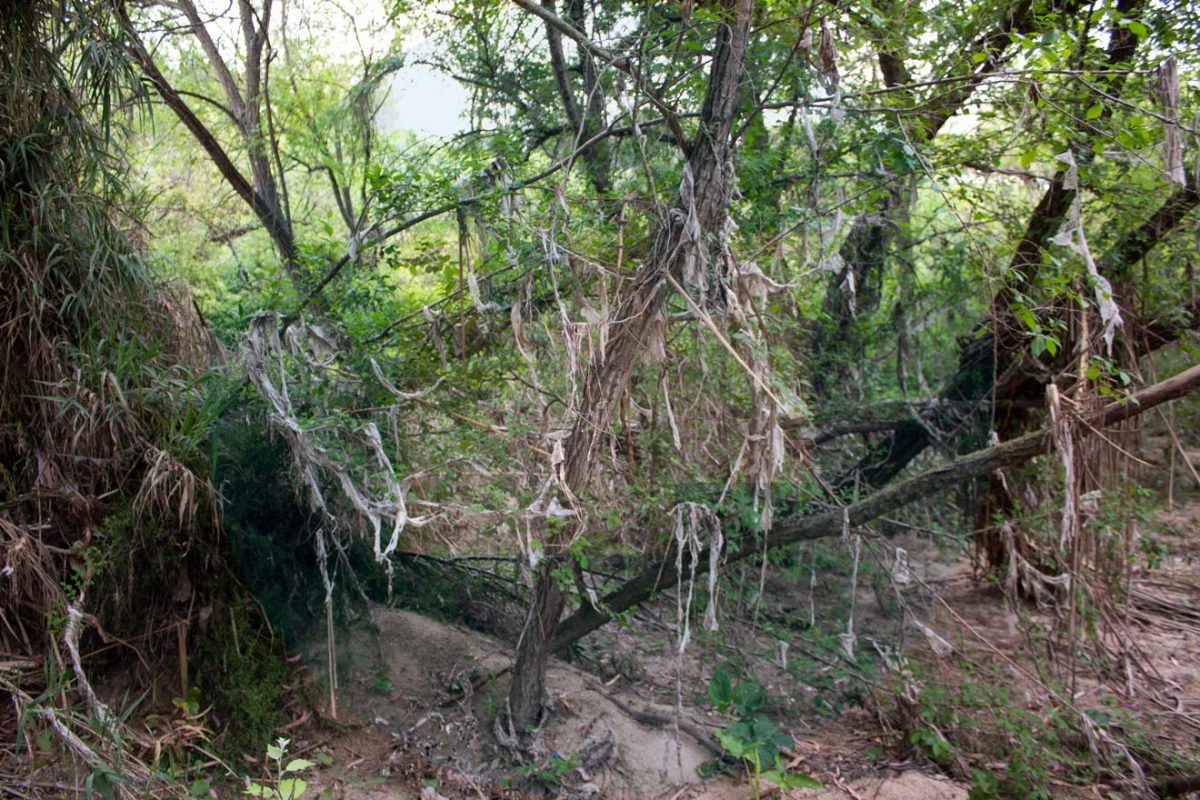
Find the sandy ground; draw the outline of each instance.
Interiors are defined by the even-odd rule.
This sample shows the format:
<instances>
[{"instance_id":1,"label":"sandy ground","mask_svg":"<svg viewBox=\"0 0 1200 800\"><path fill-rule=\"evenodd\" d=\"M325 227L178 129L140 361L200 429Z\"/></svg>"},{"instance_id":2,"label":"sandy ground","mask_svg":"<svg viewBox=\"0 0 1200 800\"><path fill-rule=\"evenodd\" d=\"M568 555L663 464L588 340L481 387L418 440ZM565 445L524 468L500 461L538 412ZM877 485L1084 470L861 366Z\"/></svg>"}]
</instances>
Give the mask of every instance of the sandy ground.
<instances>
[{"instance_id":1,"label":"sandy ground","mask_svg":"<svg viewBox=\"0 0 1200 800\"><path fill-rule=\"evenodd\" d=\"M457 699L457 688L506 669L512 662L512 652L500 642L482 634L437 622L407 611L377 607L371 612L380 635L382 665L394 690L385 694L376 690L378 674L343 688L343 696L354 713L391 734L397 748L417 753L433 762L484 783L503 770L510 755L497 746L492 730L508 689L507 673L481 683L468 697ZM672 725L645 724L633 718L628 709L651 719L673 719L674 710L670 706L617 698L598 678L557 660L549 669L547 679L551 716L537 738L535 753L548 764L576 755L578 765L562 777L580 793L612 798L650 797L666 786L677 786L698 781L697 766L717 755L710 744L684 732L676 736ZM703 725L703 720L687 708L682 717L685 725Z\"/></svg>"},{"instance_id":2,"label":"sandy ground","mask_svg":"<svg viewBox=\"0 0 1200 800\"><path fill-rule=\"evenodd\" d=\"M967 800L968 790L942 777L911 771L898 774L894 777L861 778L850 781L837 780L830 785L819 789L795 789L784 792L769 790L763 794L787 800L881 800ZM675 800L752 800L752 790L743 782L725 779L672 795Z\"/></svg>"},{"instance_id":3,"label":"sandy ground","mask_svg":"<svg viewBox=\"0 0 1200 800\"><path fill-rule=\"evenodd\" d=\"M534 764L559 773L553 783L533 784L520 771L513 753L497 745L493 726L504 705L513 653L505 643L478 632L438 622L404 610L376 607L371 612L379 636L358 633L339 643L344 676L339 691L341 732L316 734L306 746L330 753L335 763L315 781L337 797L390 798L515 798L556 796L668 800L750 800L752 793L744 776L701 779L696 768L720 755L710 731L722 724L703 696L719 651L695 642L682 660L673 653L672 598L645 610L629 629L605 628L589 639L592 672L555 660L548 673L550 718L536 741ZM820 779L822 789L780 791L769 786L763 796L796 800L959 800L968 796L968 786L940 775L874 712L855 707L832 720L798 714L791 704L813 692L780 667L776 641L766 631L744 622L722 628L722 648L737 648L780 704L777 715L796 744L787 754L790 767ZM878 636L902 634L912 657L926 660L953 681L959 658L1012 660L1008 679L1032 707L1044 701L1035 682L1022 682L1040 655L1028 654L1028 625L1054 625L1052 612L1026 607L1019 622L991 585L973 580L969 563L921 537L904 535L886 541L887 560L898 546L908 551L913 580L905 598L910 612L953 648L950 655L935 653L934 640L909 622L903 631L875 588L861 584L855 602L860 646ZM1127 629L1141 664L1121 707L1163 719L1154 730L1160 746L1200 750L1200 565L1200 499L1159 515L1169 532L1161 565L1134 570L1134 585L1169 604L1167 611L1149 609L1155 623ZM791 587L768 577L766 614L809 602ZM1133 796L1119 783L1105 786L1062 785L1062 797ZM1111 689L1083 675L1075 699L1081 708ZM1147 676L1154 676L1157 701L1146 698ZM323 643L316 643L311 660L319 664Z\"/></svg>"},{"instance_id":4,"label":"sandy ground","mask_svg":"<svg viewBox=\"0 0 1200 800\"><path fill-rule=\"evenodd\" d=\"M355 726L340 736L322 737L336 764L321 773L319 785L351 791L346 797L406 797L431 782L444 797L518 797L515 785L532 794L622 799L739 800L752 796L745 777L701 778L698 768L722 755L712 731L725 724L706 701L706 687L718 650L694 642L681 660L674 651L672 624L663 620L675 603L667 597L625 630L610 626L589 639L595 674L555 660L548 671L549 719L535 741L535 763L547 768L573 758L554 785L533 786L514 764L514 754L497 745L493 727L505 701L513 652L505 643L476 631L439 622L408 611L377 606L370 611L378 635L356 632L339 640L342 680L339 690L340 720ZM794 798L965 798L965 788L921 772L911 760L874 765L861 751L882 745L877 723L861 710L837 721L806 719L793 707L816 692L781 667L774 637L752 625L728 624L722 628L723 646L737 648L757 667L757 676L781 705L774 710L797 745L789 753L792 768L819 777L825 789L788 792ZM908 548L916 576L940 587L965 568L924 540L902 537L892 542ZM862 585L856 603L856 629L863 633L894 632L895 624L870 586ZM771 578L769 612L800 603L793 587ZM317 672L325 644L317 641L309 654ZM766 796L782 796L770 786ZM914 605L928 605L914 594Z\"/></svg>"},{"instance_id":5,"label":"sandy ground","mask_svg":"<svg viewBox=\"0 0 1200 800\"><path fill-rule=\"evenodd\" d=\"M333 756L334 766L321 772L312 787L334 789L334 795L372 800L420 796L412 793L426 789L425 799L526 796L497 785L498 776L516 774L494 742L488 712L508 689L504 675L480 687L470 698L448 702L447 677L503 670L510 663L511 651L492 638L397 609L375 608L372 613L379 628L384 665L396 689L383 694L364 675L352 686L343 686L341 697L351 710L342 712L345 720L354 717L353 727L312 749ZM730 777L702 781L696 767L717 756L710 738L673 730L674 707L639 700L635 691L619 697L596 677L557 661L547 674L553 713L540 738L544 754L582 754L579 768L563 779L571 796L623 799L652 798L679 800L750 800L752 792L746 779ZM863 756L855 750L877 742L870 719L864 712L848 716L812 739L797 738L791 754L792 768L817 773L825 785L822 789L781 791L769 786L763 796L813 800L917 800L959 800L967 797L965 788L942 777L916 771L912 764L878 765L878 774L851 778L864 770ZM686 707L680 719L699 733L712 729L713 720L699 709ZM653 716L659 724L642 721Z\"/></svg>"}]
</instances>

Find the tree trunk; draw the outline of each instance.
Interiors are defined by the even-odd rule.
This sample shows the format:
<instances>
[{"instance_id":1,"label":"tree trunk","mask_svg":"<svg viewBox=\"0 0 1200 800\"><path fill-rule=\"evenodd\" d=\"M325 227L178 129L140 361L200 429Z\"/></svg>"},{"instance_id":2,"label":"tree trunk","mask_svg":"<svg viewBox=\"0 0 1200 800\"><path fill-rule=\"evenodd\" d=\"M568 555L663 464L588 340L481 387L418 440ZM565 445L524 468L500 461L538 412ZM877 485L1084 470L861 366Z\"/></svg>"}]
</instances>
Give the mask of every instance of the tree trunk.
<instances>
[{"instance_id":1,"label":"tree trunk","mask_svg":"<svg viewBox=\"0 0 1200 800\"><path fill-rule=\"evenodd\" d=\"M577 127L575 134L580 140L588 141L605 127L604 112L604 98L594 58L588 49L577 43L577 49L582 75L583 100L581 109L582 135ZM605 197L611 195L613 189L609 166L610 144L607 140L601 140L584 149L582 154L590 181L599 195ZM569 20L581 31L586 31L586 13L584 0L571 0L568 9Z\"/></svg>"},{"instance_id":2,"label":"tree trunk","mask_svg":"<svg viewBox=\"0 0 1200 800\"><path fill-rule=\"evenodd\" d=\"M244 65L246 94L240 92L229 68L218 51L193 3L188 0L179 4L227 96L227 111L237 125L251 168L251 176L248 180L213 133L190 107L162 72L145 46L124 9L120 13L126 36L125 49L138 64L150 84L206 153L222 177L254 213L277 249L285 271L300 297L309 292L309 282L301 267L293 228L269 160L269 142L261 123L264 88L262 77L263 48L266 41L270 3L265 3L261 20L247 1L242 0L239 7L248 57ZM317 298L313 304L323 309L325 304Z\"/></svg>"},{"instance_id":3,"label":"tree trunk","mask_svg":"<svg viewBox=\"0 0 1200 800\"><path fill-rule=\"evenodd\" d=\"M864 345L857 321L874 314L879 307L887 262L905 213L915 198L916 186L906 177L899 186L892 187L878 208L858 215L838 252L843 265L827 282L823 309L826 319L815 327L812 345L811 380L815 394L823 395L849 379L851 365L862 361ZM1018 0L1004 10L996 24L976 40L964 44L966 52L985 55L984 60L965 69L959 63L945 75L959 78L957 85L930 101L921 119L904 134L917 143L927 144L935 138L945 123L967 104L974 92L990 75L1003 66L1014 33L1031 33L1050 23L1049 18L1035 13L1033 0ZM884 45L877 55L885 86L908 96L915 106L922 103L904 89L909 79L904 52L890 50Z\"/></svg>"},{"instance_id":4,"label":"tree trunk","mask_svg":"<svg viewBox=\"0 0 1200 800\"><path fill-rule=\"evenodd\" d=\"M517 660L514 666L509 697L510 718L518 735L522 735L539 724L542 712L542 701L545 694L545 677L550 648L564 605L564 596L553 571L560 559L545 558L538 569L534 596L518 648Z\"/></svg>"},{"instance_id":5,"label":"tree trunk","mask_svg":"<svg viewBox=\"0 0 1200 800\"><path fill-rule=\"evenodd\" d=\"M841 487L859 481L873 487L883 486L899 473L937 437L957 436L972 418L980 419L973 409L994 393L1001 399L1010 399L1027 391L1032 371L1019 368L1026 349L1025 327L1013 317L1011 307L1017 292L1031 287L1042 263L1042 251L1058 230L1074 199L1074 193L1065 186L1067 171L1060 168L1041 197L1014 252L1008 269L1015 281L1000 290L993 301L991 319L981 322L977 330L985 330L963 348L958 369L938 397L947 405L937 409L927 418L899 427L890 437L872 451L850 472L834 482ZM1194 183L1173 193L1164 205L1137 230L1123 237L1100 263L1101 272L1118 277L1179 224L1200 198ZM1106 51L1108 63L1115 68L1131 59L1139 39L1130 29L1118 27L1112 31ZM1096 156L1087 140L1074 147L1077 162L1083 167ZM1000 435L1010 437L1027 428L1028 417L1023 418L1019 427L1014 421L1005 425ZM1120 0L1118 10L1124 15L1133 14L1145 0ZM1118 96L1124 84L1124 75L1115 76L1108 90ZM1004 387L995 386L996 377L1007 378ZM1072 350L1065 342L1059 351L1064 355ZM1029 392L1039 399L1041 393ZM975 435L983 433L976 426Z\"/></svg>"},{"instance_id":6,"label":"tree trunk","mask_svg":"<svg viewBox=\"0 0 1200 800\"><path fill-rule=\"evenodd\" d=\"M813 388L818 395L825 395L847 383L851 365L862 362L865 344L858 325L859 318L874 315L882 297L884 268L898 231L896 217L911 203L913 195L908 189L910 183L906 181L904 188L889 192L878 209L858 216L839 250L842 268L828 278L823 309L828 321L816 328L813 339L811 377Z\"/></svg>"},{"instance_id":7,"label":"tree trunk","mask_svg":"<svg viewBox=\"0 0 1200 800\"><path fill-rule=\"evenodd\" d=\"M751 23L753 0L722 0L721 12L729 23L718 26L717 40L698 131L691 146L679 197L659 225L648 256L615 314L606 348L589 361L578 415L563 448L562 483L571 494L580 495L590 482L595 451L608 430L621 397L625 394L634 367L645 351L664 310L671 280L686 284L685 264L710 264L717 273L707 281L710 293L720 286L728 244L725 239L733 181L731 137ZM547 658L551 651L564 601L553 572L555 564L567 558L565 552L574 531L569 525L545 543L546 560L538 568L533 601L519 647L509 694L510 724L519 735L535 727L540 721ZM548 17L546 8L525 6L559 28L562 22ZM692 238L698 229L701 239Z\"/></svg>"},{"instance_id":8,"label":"tree trunk","mask_svg":"<svg viewBox=\"0 0 1200 800\"><path fill-rule=\"evenodd\" d=\"M594 57L587 47L578 42L579 70L582 76L583 103L578 102L569 76L570 69L566 62L563 50L561 30L549 21L545 25L547 42L551 59L551 66L573 142L588 141L604 128L604 103ZM585 147L581 154L589 181L600 196L608 196L613 191L608 161L610 150L608 141L602 140ZM567 7L567 18L577 31L586 35L586 8L582 0L570 0ZM552 14L556 13L554 0L541 0L542 7Z\"/></svg>"}]
</instances>

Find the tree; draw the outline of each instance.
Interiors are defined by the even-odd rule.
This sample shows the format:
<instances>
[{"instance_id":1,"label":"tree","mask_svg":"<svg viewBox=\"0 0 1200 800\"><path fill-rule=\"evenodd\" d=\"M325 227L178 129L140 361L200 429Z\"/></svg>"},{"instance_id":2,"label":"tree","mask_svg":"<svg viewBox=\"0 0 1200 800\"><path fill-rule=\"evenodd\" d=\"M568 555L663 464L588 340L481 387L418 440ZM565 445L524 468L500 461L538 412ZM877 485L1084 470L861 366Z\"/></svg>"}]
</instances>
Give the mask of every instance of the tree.
<instances>
[{"instance_id":1,"label":"tree","mask_svg":"<svg viewBox=\"0 0 1200 800\"><path fill-rule=\"evenodd\" d=\"M265 0L258 6L248 0L237 0L235 18L207 17L192 0L151 6L159 14L133 17L120 5L125 48L164 104L172 111L268 235L297 294L303 298L315 288L314 269L328 267L325 263L311 264L298 237L289 195L289 180L294 180L297 167L328 180L329 196L345 228L351 251L368 234L369 208L366 173L377 159L375 121L379 108L378 85L400 64L395 56L360 49L357 76L338 76L336 66L322 65L319 56L304 52L311 44L291 41L283 23L273 23L274 0ZM194 46L203 56L212 83L184 90L164 72L144 38L155 31L185 54ZM222 40L222 23L236 24L242 41L230 43ZM221 142L225 132L233 133L236 150ZM219 112L215 119L206 119L202 111L210 108ZM272 46L273 35L285 42L281 51ZM285 79L286 91L273 85ZM328 305L314 296L319 306L328 311ZM330 103L330 86L338 92ZM277 62L282 53L283 76ZM185 35L190 41L170 41Z\"/></svg>"},{"instance_id":2,"label":"tree","mask_svg":"<svg viewBox=\"0 0 1200 800\"><path fill-rule=\"evenodd\" d=\"M884 91L902 111L887 121L896 127L891 134L904 142L910 153L927 149L944 126L969 103L977 90L1013 60L1017 38L1055 27L1078 12L1078 3L1065 3L1061 9L1052 4L1044 8L1029 0L1022 0L1002 9L996 20L972 20L972 16L989 10L972 7L965 9L968 21L958 27L965 38L947 43L939 30L938 50L948 53L944 64L935 65L929 72L942 76L923 92L914 88L908 63L909 32L895 22L902 16L899 8L882 9L886 15L873 21L851 11L855 23L863 27L876 53ZM828 280L821 312L829 319L818 324L814 334L814 387L822 392L835 375L845 379L848 365L864 357L856 317L873 315L880 305L884 273L893 246L904 225L904 216L915 200L917 183L903 172L891 176L885 172L879 176L888 180L878 206L856 217L838 251L838 258ZM906 325L903 298L896 322L901 329ZM932 16L959 11L959 6L933 11ZM920 164L909 162L910 169Z\"/></svg>"},{"instance_id":3,"label":"tree","mask_svg":"<svg viewBox=\"0 0 1200 800\"><path fill-rule=\"evenodd\" d=\"M731 140L753 11L752 0L725 0L720 7L714 53L696 137L683 148L689 153L683 186L671 210L658 225L648 257L632 278L633 284L617 312L618 321L603 352L594 357L585 372L583 401L565 444L559 486L569 500L585 490L592 477L593 461L600 434L608 428L634 366L647 345L674 282L694 280L687 273L699 266L712 274L703 280L720 280L729 269L727 243L722 235L727 225L733 181ZM509 697L510 726L521 732L537 725L541 717L546 666L562 612L564 598L557 574L570 540L570 527L546 540L546 557L538 567L532 605L518 650ZM575 35L584 47L589 44L583 36L529 0L517 0L524 8L543 17L547 24Z\"/></svg>"},{"instance_id":4,"label":"tree","mask_svg":"<svg viewBox=\"0 0 1200 800\"><path fill-rule=\"evenodd\" d=\"M239 83L218 48L207 24L192 0L182 0L177 7L186 21L186 28L196 40L209 61L212 73L225 97L223 102L202 95L200 99L217 107L234 124L250 169L249 179L236 165L213 133L161 71L129 18L124 17L127 50L140 66L163 101L178 117L209 156L226 181L250 208L277 248L285 270L299 292L304 286L277 139L269 129L273 124L270 111L269 88L266 84L268 35L273 2L265 0L260 12L247 0L240 0L236 6L246 54L241 69L243 80Z\"/></svg>"}]
</instances>

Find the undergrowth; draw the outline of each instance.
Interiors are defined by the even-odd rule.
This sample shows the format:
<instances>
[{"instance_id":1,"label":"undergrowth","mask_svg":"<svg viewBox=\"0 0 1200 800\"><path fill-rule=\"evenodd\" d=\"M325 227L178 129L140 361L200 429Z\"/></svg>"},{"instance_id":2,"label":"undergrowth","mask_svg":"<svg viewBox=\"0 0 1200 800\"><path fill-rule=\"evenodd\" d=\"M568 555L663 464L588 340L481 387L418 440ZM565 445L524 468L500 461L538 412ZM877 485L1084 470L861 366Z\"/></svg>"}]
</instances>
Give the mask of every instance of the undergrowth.
<instances>
[{"instance_id":1,"label":"undergrowth","mask_svg":"<svg viewBox=\"0 0 1200 800\"><path fill-rule=\"evenodd\" d=\"M149 765L165 750L206 743L207 727L170 705L190 665L192 678L206 686L200 701L228 722L247 709L267 726L280 706L281 662L233 570L222 537L205 447L218 411L210 402L212 344L186 293L158 282L142 255L138 238L140 208L127 189L114 135L144 98L141 83L115 38L117 7L107 3L41 1L7 5L0 19L0 226L0 315L5 369L0 372L0 559L6 570L0 586L0 650L12 666L0 676L27 743L52 739L60 757L43 765L67 789L104 796L172 794ZM246 697L223 697L211 687L240 663L245 682L276 694L246 709ZM28 749L10 751L18 773L33 781L36 758ZM137 735L130 713L167 719L154 735ZM242 628L231 660L220 637L232 618ZM127 702L134 686L141 701Z\"/></svg>"},{"instance_id":2,"label":"undergrowth","mask_svg":"<svg viewBox=\"0 0 1200 800\"><path fill-rule=\"evenodd\" d=\"M971 784L971 800L995 800L999 798L1046 800L1063 796L1063 786L1088 787L1107 780L1128 777L1128 759L1131 753L1148 773L1171 775L1196 771L1200 763L1158 743L1152 721L1121 707L1114 695L1102 694L1102 704L1087 708L1069 706L1057 699L1066 695L1063 687L1050 684L1043 689L1014 679L1009 670L996 663L980 664L962 655L933 662L909 660L874 693L882 718L893 727L907 745L949 773Z\"/></svg>"}]
</instances>

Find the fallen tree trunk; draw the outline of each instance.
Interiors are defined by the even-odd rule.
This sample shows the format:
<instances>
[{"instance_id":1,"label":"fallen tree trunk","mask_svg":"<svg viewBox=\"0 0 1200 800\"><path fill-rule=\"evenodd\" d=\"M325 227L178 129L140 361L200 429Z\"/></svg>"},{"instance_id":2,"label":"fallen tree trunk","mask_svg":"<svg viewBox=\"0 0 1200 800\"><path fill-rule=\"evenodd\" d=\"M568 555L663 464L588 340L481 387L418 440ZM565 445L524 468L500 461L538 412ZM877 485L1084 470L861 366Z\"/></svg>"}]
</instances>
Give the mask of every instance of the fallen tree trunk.
<instances>
[{"instance_id":1,"label":"fallen tree trunk","mask_svg":"<svg viewBox=\"0 0 1200 800\"><path fill-rule=\"evenodd\" d=\"M899 426L881 444L874 448L852 469L832 482L837 489L860 482L870 488L883 487L937 439L950 438L971 422L972 409L991 399L1000 408L1036 394L1035 375L1028 369L1012 369L1011 355L1018 346L1012 339L1013 323L1002 315L980 323L981 333L962 349L958 368L938 397L917 418ZM1141 260L1168 235L1179 227L1200 204L1200 184L1193 178L1186 186L1177 188L1144 223L1121 238L1099 263L1100 271L1118 286ZM1200 302L1193 302L1178 312L1127 329L1138 331L1131 346L1139 358L1181 337L1186 332L1200 327ZM1031 222L1022 245L1009 268L1017 271L1032 256L1021 254L1040 241L1042 247L1050 230L1045 224ZM997 306L1007 306L1006 291L997 297ZM1061 360L1074 350L1064 345ZM1127 317L1133 316L1131 307L1122 308ZM1007 376L999 386L993 383L999 376Z\"/></svg>"},{"instance_id":2,"label":"fallen tree trunk","mask_svg":"<svg viewBox=\"0 0 1200 800\"><path fill-rule=\"evenodd\" d=\"M770 545L772 549L802 541L809 541L838 535L847 527L861 526L915 500L954 486L965 480L981 477L997 469L1025 462L1047 451L1050 445L1050 433L1043 429L965 456L945 466L933 469L876 493L857 503L811 515L796 514L780 521L771 532ZM597 606L586 604L558 625L553 644L553 651L561 651L606 623L614 616L642 603L679 582L674 549L618 588L608 593ZM1113 403L1081 419L1080 434L1087 435L1185 395L1200 386L1200 364L1173 377L1143 389L1125 401ZM684 558L683 574L703 574L709 569L709 553L706 548L694 560ZM724 560L728 563L758 554L759 550L744 537L735 552L727 553Z\"/></svg>"}]
</instances>

